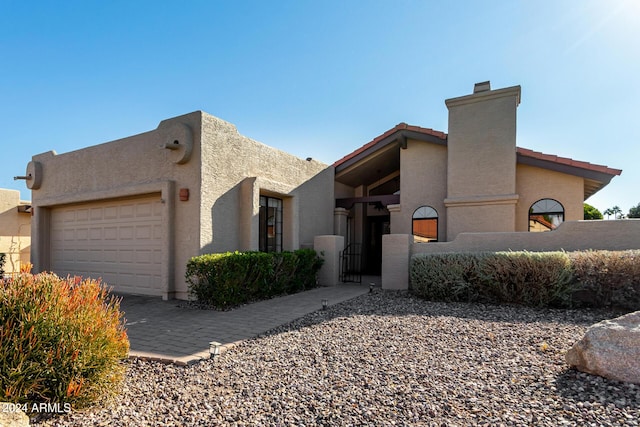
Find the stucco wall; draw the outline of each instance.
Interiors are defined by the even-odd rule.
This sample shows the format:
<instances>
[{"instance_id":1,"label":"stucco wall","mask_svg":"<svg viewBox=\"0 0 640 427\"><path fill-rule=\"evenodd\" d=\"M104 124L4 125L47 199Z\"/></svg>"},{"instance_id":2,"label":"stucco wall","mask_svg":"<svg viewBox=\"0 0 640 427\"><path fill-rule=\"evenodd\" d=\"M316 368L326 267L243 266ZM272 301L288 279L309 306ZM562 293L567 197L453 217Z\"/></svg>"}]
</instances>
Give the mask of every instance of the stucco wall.
<instances>
[{"instance_id":1,"label":"stucco wall","mask_svg":"<svg viewBox=\"0 0 640 427\"><path fill-rule=\"evenodd\" d=\"M401 180L400 185L400 210L391 214L391 233L398 234L412 234L412 219L414 211L421 206L432 206L438 213L438 237L440 241L446 241L446 231L447 215L444 203L446 197L447 181L447 146L414 140L408 140L406 149L400 149Z\"/></svg>"},{"instance_id":2,"label":"stucco wall","mask_svg":"<svg viewBox=\"0 0 640 427\"><path fill-rule=\"evenodd\" d=\"M529 208L537 201L548 198L553 199L561 203L565 210L565 221L573 221L582 220L584 216L583 208L584 182L583 178L523 164L517 164L516 186L519 199L516 208L516 231L528 231Z\"/></svg>"},{"instance_id":3,"label":"stucco wall","mask_svg":"<svg viewBox=\"0 0 640 427\"><path fill-rule=\"evenodd\" d=\"M516 204L518 199L516 192L516 110L520 100L520 86L494 90L479 90L470 95L446 100L449 116L447 187L447 240L453 240L460 232L475 231L515 231Z\"/></svg>"},{"instance_id":4,"label":"stucco wall","mask_svg":"<svg viewBox=\"0 0 640 427\"><path fill-rule=\"evenodd\" d=\"M529 232L461 233L454 241L433 243L412 243L413 239L406 235L388 235L383 240L383 257L385 261L382 280L383 287L390 289L408 289L409 283L398 278L404 277L408 268L411 256L424 253L439 253L493 251L540 251L612 250L640 249L640 219L629 219L625 220L571 221L562 223L555 231L534 233ZM408 249L397 246L399 242L406 242Z\"/></svg>"},{"instance_id":5,"label":"stucco wall","mask_svg":"<svg viewBox=\"0 0 640 427\"><path fill-rule=\"evenodd\" d=\"M597 250L615 250L640 249L640 220L630 219L626 220L567 221L561 224L556 230L549 232L479 233L461 233L453 242L437 243L413 243L412 248L412 253L473 252L478 251L506 251L510 250L547 251L560 250L571 251L592 249Z\"/></svg>"},{"instance_id":6,"label":"stucco wall","mask_svg":"<svg viewBox=\"0 0 640 427\"><path fill-rule=\"evenodd\" d=\"M32 257L35 272L46 270L50 268L49 249L49 217L52 209L63 204L93 202L154 193L158 193L163 201L163 221L165 225L164 282L160 287L165 297L186 296L184 277L186 263L190 257L198 253L200 168L200 111L163 121L155 130L126 138L58 155L53 151L33 156L32 161L41 164L41 186L32 190L32 203L34 207L34 216L32 224ZM166 143L172 144L175 140L184 145L191 142L191 154L187 161L183 161L184 148L173 150L164 148ZM179 201L179 192L181 188L189 189L190 196L188 201Z\"/></svg>"},{"instance_id":7,"label":"stucco wall","mask_svg":"<svg viewBox=\"0 0 640 427\"><path fill-rule=\"evenodd\" d=\"M30 223L31 215L28 213L22 213L18 211L18 207L21 203L20 198L20 192L16 190L0 189L0 253L6 254L4 268L5 274L9 274L19 272L21 264L25 264L30 262L30 254L29 256L31 241L30 234Z\"/></svg>"},{"instance_id":8,"label":"stucco wall","mask_svg":"<svg viewBox=\"0 0 640 427\"><path fill-rule=\"evenodd\" d=\"M515 150L516 132L516 110L520 96L520 86L515 87L475 93L471 95L445 100L449 113L448 156L448 197L452 198L483 195L500 195L513 194L515 190L515 174L516 154Z\"/></svg>"},{"instance_id":9,"label":"stucco wall","mask_svg":"<svg viewBox=\"0 0 640 427\"><path fill-rule=\"evenodd\" d=\"M200 252L205 253L220 252L232 250L258 250L259 198L261 194L280 198L284 200L283 243L285 251L312 246L314 236L331 234L333 230L334 188L334 169L316 160L307 161L240 135L234 125L204 113L202 131L203 139L201 219Z\"/></svg>"},{"instance_id":10,"label":"stucco wall","mask_svg":"<svg viewBox=\"0 0 640 427\"><path fill-rule=\"evenodd\" d=\"M92 202L155 193L162 199L164 252L162 293L166 297L186 298L188 289L184 278L187 261L197 254L224 251L258 249L259 196L263 194L282 198L284 202L284 250L312 247L314 235L328 235L333 231L334 185L334 169L319 162L303 160L240 135L233 125L203 112L196 112L163 121L153 131L59 155L52 152L35 155L27 170L32 171L38 165L39 176L32 194L35 215L32 230L36 242L33 252L36 272L50 267L49 223L51 211L59 205ZM188 191L188 200L181 200L180 194Z\"/></svg>"}]
</instances>

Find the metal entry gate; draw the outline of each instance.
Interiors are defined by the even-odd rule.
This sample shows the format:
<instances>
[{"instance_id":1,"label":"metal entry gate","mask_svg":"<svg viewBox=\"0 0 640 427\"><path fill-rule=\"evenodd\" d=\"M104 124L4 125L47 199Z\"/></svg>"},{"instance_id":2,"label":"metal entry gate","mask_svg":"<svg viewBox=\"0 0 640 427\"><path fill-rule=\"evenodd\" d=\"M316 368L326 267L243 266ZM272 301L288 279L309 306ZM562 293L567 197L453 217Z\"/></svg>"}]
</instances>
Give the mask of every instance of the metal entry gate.
<instances>
[{"instance_id":1,"label":"metal entry gate","mask_svg":"<svg viewBox=\"0 0 640 427\"><path fill-rule=\"evenodd\" d=\"M361 260L362 262L361 244L357 243L350 243L344 250L340 252L340 262L341 266L340 281L344 283L349 282L361 283L362 279Z\"/></svg>"}]
</instances>

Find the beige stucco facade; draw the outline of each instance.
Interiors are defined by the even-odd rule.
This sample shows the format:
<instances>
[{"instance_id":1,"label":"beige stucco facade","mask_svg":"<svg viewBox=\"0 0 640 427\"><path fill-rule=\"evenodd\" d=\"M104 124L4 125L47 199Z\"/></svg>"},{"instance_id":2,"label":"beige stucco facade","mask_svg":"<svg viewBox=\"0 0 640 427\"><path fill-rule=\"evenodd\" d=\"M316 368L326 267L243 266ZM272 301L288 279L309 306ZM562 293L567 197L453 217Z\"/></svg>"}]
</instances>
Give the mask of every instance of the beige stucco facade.
<instances>
[{"instance_id":1,"label":"beige stucco facade","mask_svg":"<svg viewBox=\"0 0 640 427\"><path fill-rule=\"evenodd\" d=\"M29 202L20 200L20 192L16 190L4 189L0 189L0 253L4 253L6 257L4 267L5 274L9 275L20 271L21 264L28 264L30 260L31 233L30 226L31 221L30 206Z\"/></svg>"},{"instance_id":2,"label":"beige stucco facade","mask_svg":"<svg viewBox=\"0 0 640 427\"><path fill-rule=\"evenodd\" d=\"M488 86L476 86L476 90L471 95L445 100L446 105L449 110L449 131L447 145L447 197L444 202L447 209L447 240L453 239L462 231L515 231L516 214L515 209L518 199L516 192L516 110L520 102L520 86L490 91Z\"/></svg>"},{"instance_id":3,"label":"beige stucco facade","mask_svg":"<svg viewBox=\"0 0 640 427\"><path fill-rule=\"evenodd\" d=\"M407 142L407 148L400 151L400 189L401 203L391 214L391 233L405 234L412 234L412 215L419 207L427 205L435 209L439 216L438 231L441 240L446 239L447 221L445 201L447 193L447 146L410 139Z\"/></svg>"},{"instance_id":4,"label":"beige stucco facade","mask_svg":"<svg viewBox=\"0 0 640 427\"><path fill-rule=\"evenodd\" d=\"M376 274L375 264L381 259L382 273L394 278L390 252L404 237L382 239L381 234L411 236L411 245L427 245L430 251L445 250L446 242L454 242L461 234L472 233L504 237L516 233L521 248L534 241L527 237L529 231L548 230L563 221L577 221L583 219L583 202L591 195L605 186L620 170L545 154L517 147L517 110L521 100L521 88L517 86L492 90L489 82L477 83L472 94L445 100L449 114L449 134L401 123L335 163L337 206L348 210L346 243L361 244L366 272ZM535 217L531 208L542 201L542 205L552 205L561 212L545 212ZM387 240L380 256L372 256L371 252L383 246L377 240ZM376 228L382 216L388 224L388 229ZM480 244L472 250L483 250ZM428 217L419 217L427 212Z\"/></svg>"},{"instance_id":5,"label":"beige stucco facade","mask_svg":"<svg viewBox=\"0 0 640 427\"><path fill-rule=\"evenodd\" d=\"M194 255L239 250L265 250L265 244L279 240L273 251L315 247L326 260L320 279L324 285L336 285L346 265L366 274L382 274L383 287L406 288L409 255L422 251L458 250L467 244L469 250L490 250L511 242L519 248L556 246L587 232L590 225L566 226L554 237L536 237L528 232L533 221L537 230L553 229L558 223L583 219L583 201L606 185L620 170L516 147L517 111L521 95L520 86L491 90L489 82L477 84L472 94L445 100L449 115L449 134L402 123L329 166L311 159L303 160L243 136L232 124L200 111L162 121L153 131L59 155L52 151L36 155L27 166L27 187L32 190L31 257L35 271L52 270L61 274L77 274L101 277L118 291L183 298L189 297L184 277L187 263ZM529 212L542 201L556 212L536 212L536 218Z\"/></svg>"},{"instance_id":6,"label":"beige stucco facade","mask_svg":"<svg viewBox=\"0 0 640 427\"><path fill-rule=\"evenodd\" d=\"M61 274L77 274L98 276L118 291L159 295L165 298L188 298L188 291L184 276L187 262L191 257L206 253L240 250L258 250L259 197L265 195L283 200L282 225L282 249L289 250L312 246L315 235L331 234L333 229L333 168L316 161L301 159L240 135L234 125L200 111L163 121L153 131L63 154L48 152L34 156L27 168L27 184L32 190L33 218L32 235L33 239L32 256L35 271L53 270Z\"/></svg>"},{"instance_id":7,"label":"beige stucco facade","mask_svg":"<svg viewBox=\"0 0 640 427\"><path fill-rule=\"evenodd\" d=\"M518 164L516 174L516 189L519 199L516 208L516 224L515 231L528 231L528 220L529 208L537 201L545 198L557 200L564 206L565 221L575 221L582 220L584 215L583 205L584 201L584 179L578 176L522 164Z\"/></svg>"}]
</instances>

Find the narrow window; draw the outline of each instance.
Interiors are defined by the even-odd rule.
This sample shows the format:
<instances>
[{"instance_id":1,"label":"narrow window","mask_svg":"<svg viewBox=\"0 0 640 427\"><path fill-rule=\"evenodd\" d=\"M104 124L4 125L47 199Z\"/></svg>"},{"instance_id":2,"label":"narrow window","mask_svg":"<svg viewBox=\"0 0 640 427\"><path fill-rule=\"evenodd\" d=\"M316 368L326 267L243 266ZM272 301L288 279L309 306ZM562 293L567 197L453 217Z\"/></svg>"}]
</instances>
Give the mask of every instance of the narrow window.
<instances>
[{"instance_id":1,"label":"narrow window","mask_svg":"<svg viewBox=\"0 0 640 427\"><path fill-rule=\"evenodd\" d=\"M532 205L529 210L529 232L537 232L550 231L556 229L564 220L564 209L561 203L552 199L541 199Z\"/></svg>"},{"instance_id":2,"label":"narrow window","mask_svg":"<svg viewBox=\"0 0 640 427\"><path fill-rule=\"evenodd\" d=\"M418 237L418 240L429 242L438 242L438 214L436 210L429 206L421 206L413 212L412 223L412 234Z\"/></svg>"},{"instance_id":3,"label":"narrow window","mask_svg":"<svg viewBox=\"0 0 640 427\"><path fill-rule=\"evenodd\" d=\"M282 219L283 203L281 199L265 196L260 196L259 225L259 250L263 252L282 252Z\"/></svg>"}]
</instances>

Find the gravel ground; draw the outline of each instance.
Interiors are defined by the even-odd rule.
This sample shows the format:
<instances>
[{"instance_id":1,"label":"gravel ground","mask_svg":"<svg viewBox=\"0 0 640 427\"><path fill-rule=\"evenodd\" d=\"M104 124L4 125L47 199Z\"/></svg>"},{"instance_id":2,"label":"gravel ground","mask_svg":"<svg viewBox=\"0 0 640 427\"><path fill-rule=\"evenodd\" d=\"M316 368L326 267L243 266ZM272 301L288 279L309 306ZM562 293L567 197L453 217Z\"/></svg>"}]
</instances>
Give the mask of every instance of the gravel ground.
<instances>
[{"instance_id":1,"label":"gravel ground","mask_svg":"<svg viewBox=\"0 0 640 427\"><path fill-rule=\"evenodd\" d=\"M50 426L171 426L252 425L346 426L351 425L591 425L595 426L624 425L637 426L640 419L640 386L607 380L568 369L564 362L564 354L592 323L617 315L612 312L572 310L537 310L520 307L425 302L407 294L378 291L309 315L238 346L216 359L185 367L131 360L122 396L110 407L75 413L33 423Z\"/></svg>"}]
</instances>

